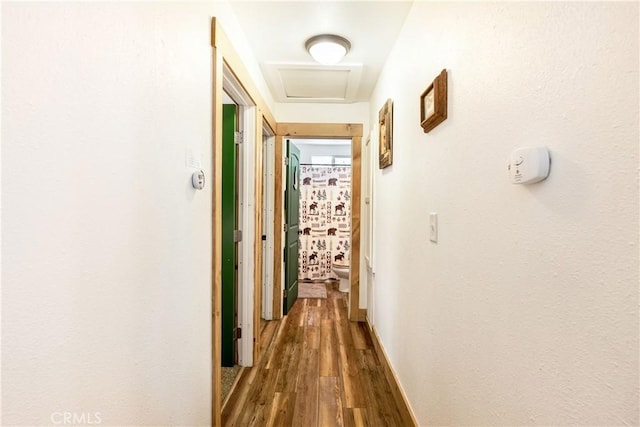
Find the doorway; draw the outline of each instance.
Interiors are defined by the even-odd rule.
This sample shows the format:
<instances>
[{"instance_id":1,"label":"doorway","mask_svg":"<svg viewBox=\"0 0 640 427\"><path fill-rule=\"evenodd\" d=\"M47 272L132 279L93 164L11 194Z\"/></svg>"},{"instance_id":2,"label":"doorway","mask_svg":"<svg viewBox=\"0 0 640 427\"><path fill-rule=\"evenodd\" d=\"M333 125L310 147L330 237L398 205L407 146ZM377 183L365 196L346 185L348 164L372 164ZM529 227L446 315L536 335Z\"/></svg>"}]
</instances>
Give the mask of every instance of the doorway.
<instances>
[{"instance_id":1,"label":"doorway","mask_svg":"<svg viewBox=\"0 0 640 427\"><path fill-rule=\"evenodd\" d=\"M299 236L300 244L298 277L301 283L301 288L312 288L319 283L328 282L338 283L340 292L349 292L348 273L351 249L351 181L352 177L351 162L351 139L297 139L290 139L300 150L301 189L300 194L300 231ZM334 268L339 265L338 271Z\"/></svg>"},{"instance_id":2,"label":"doorway","mask_svg":"<svg viewBox=\"0 0 640 427\"><path fill-rule=\"evenodd\" d=\"M284 203L286 183L286 173L287 167L285 163L286 143L286 138L337 139L347 138L351 140L351 156L352 170L351 193L352 212L351 217L351 247L349 305L349 319L353 321L364 321L366 317L366 309L360 309L360 244L361 156L362 124L317 124L283 123L277 125L275 145L275 174L274 235L275 254L273 275L274 281L273 315L279 318L284 314L283 303L286 271L289 267L285 262L284 250L286 241L285 228L285 207Z\"/></svg>"},{"instance_id":3,"label":"doorway","mask_svg":"<svg viewBox=\"0 0 640 427\"><path fill-rule=\"evenodd\" d=\"M257 134L263 134L257 126L258 117L256 106L230 70L223 67L223 104L221 109L220 186L220 236L221 244L220 255L220 359L218 363L220 371L220 402L224 401L242 367L253 365L254 355L255 320L254 315L254 293L259 294L260 273L253 270L262 263L256 253L256 243L261 239L255 233L261 233L260 217L252 207L261 202L261 186L257 182L257 162L261 162L262 144L257 142Z\"/></svg>"},{"instance_id":4,"label":"doorway","mask_svg":"<svg viewBox=\"0 0 640 427\"><path fill-rule=\"evenodd\" d=\"M263 134L275 135L276 121L267 104L254 84L242 59L235 51L229 39L214 16L211 21L212 72L212 183L210 196L212 200L211 322L212 364L211 393L212 397L211 424L221 426L221 376L222 366L221 355L222 329L221 325L222 297L222 148L223 106L228 96L238 107L238 118L241 135L239 162L243 171L241 175L243 182L238 184L242 206L238 217L242 233L241 247L237 247L239 283L238 290L238 324L242 329L242 336L237 340L238 364L251 367L261 351L255 343L260 343L260 305L262 289L259 285L262 277L262 256L263 210L262 175Z\"/></svg>"}]
</instances>

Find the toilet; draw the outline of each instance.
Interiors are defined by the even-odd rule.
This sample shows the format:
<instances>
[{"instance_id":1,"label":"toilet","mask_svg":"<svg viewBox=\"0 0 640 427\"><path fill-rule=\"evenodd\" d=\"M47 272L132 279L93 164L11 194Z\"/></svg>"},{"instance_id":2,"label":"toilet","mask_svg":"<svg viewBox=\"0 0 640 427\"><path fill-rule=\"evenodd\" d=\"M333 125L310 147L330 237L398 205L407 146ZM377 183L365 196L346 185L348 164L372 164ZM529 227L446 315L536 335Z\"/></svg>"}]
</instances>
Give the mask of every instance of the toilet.
<instances>
[{"instance_id":1,"label":"toilet","mask_svg":"<svg viewBox=\"0 0 640 427\"><path fill-rule=\"evenodd\" d=\"M350 284L349 282L350 268L348 261L335 261L332 265L332 269L339 279L339 291L344 292L349 292Z\"/></svg>"}]
</instances>

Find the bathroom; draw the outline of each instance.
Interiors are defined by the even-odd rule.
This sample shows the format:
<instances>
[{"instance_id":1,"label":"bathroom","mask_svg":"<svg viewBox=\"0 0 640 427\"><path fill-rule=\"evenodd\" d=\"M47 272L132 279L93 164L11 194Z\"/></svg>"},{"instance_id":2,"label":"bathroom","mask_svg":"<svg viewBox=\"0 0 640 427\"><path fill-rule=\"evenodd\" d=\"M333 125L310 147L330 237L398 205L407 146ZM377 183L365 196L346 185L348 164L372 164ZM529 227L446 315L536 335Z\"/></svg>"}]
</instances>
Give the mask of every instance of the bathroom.
<instances>
[{"instance_id":1,"label":"bathroom","mask_svg":"<svg viewBox=\"0 0 640 427\"><path fill-rule=\"evenodd\" d=\"M349 265L351 244L350 240L351 230L351 139L297 139L292 141L300 150L300 184L299 261L298 278L300 283L318 283L333 282L338 284L338 289L343 292L349 292Z\"/></svg>"}]
</instances>

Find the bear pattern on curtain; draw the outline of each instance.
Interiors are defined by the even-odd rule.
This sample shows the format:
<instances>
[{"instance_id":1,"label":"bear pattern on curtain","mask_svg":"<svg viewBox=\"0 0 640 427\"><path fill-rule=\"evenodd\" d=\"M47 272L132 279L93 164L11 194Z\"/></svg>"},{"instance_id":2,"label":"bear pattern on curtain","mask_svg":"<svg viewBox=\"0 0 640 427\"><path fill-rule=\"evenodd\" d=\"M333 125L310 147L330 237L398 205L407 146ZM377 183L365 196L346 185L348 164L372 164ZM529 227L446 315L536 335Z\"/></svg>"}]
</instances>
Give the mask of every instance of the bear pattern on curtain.
<instances>
[{"instance_id":1,"label":"bear pattern on curtain","mask_svg":"<svg viewBox=\"0 0 640 427\"><path fill-rule=\"evenodd\" d=\"M327 167L313 166L301 166L300 225L299 280L324 280L337 278L332 269L332 262L337 261L349 261L350 252L351 186L351 166L331 166Z\"/></svg>"}]
</instances>

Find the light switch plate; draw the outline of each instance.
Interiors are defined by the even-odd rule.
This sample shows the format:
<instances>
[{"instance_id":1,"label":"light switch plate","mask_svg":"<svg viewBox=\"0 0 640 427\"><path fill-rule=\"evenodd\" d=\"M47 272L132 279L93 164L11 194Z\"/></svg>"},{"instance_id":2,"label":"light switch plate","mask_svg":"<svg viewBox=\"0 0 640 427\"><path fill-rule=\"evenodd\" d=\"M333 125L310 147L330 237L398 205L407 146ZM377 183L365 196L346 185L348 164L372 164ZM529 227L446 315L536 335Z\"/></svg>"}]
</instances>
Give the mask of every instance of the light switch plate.
<instances>
[{"instance_id":1,"label":"light switch plate","mask_svg":"<svg viewBox=\"0 0 640 427\"><path fill-rule=\"evenodd\" d=\"M437 213L432 212L430 215L429 234L430 232L430 241L437 243L438 239L438 234L437 217Z\"/></svg>"}]
</instances>

